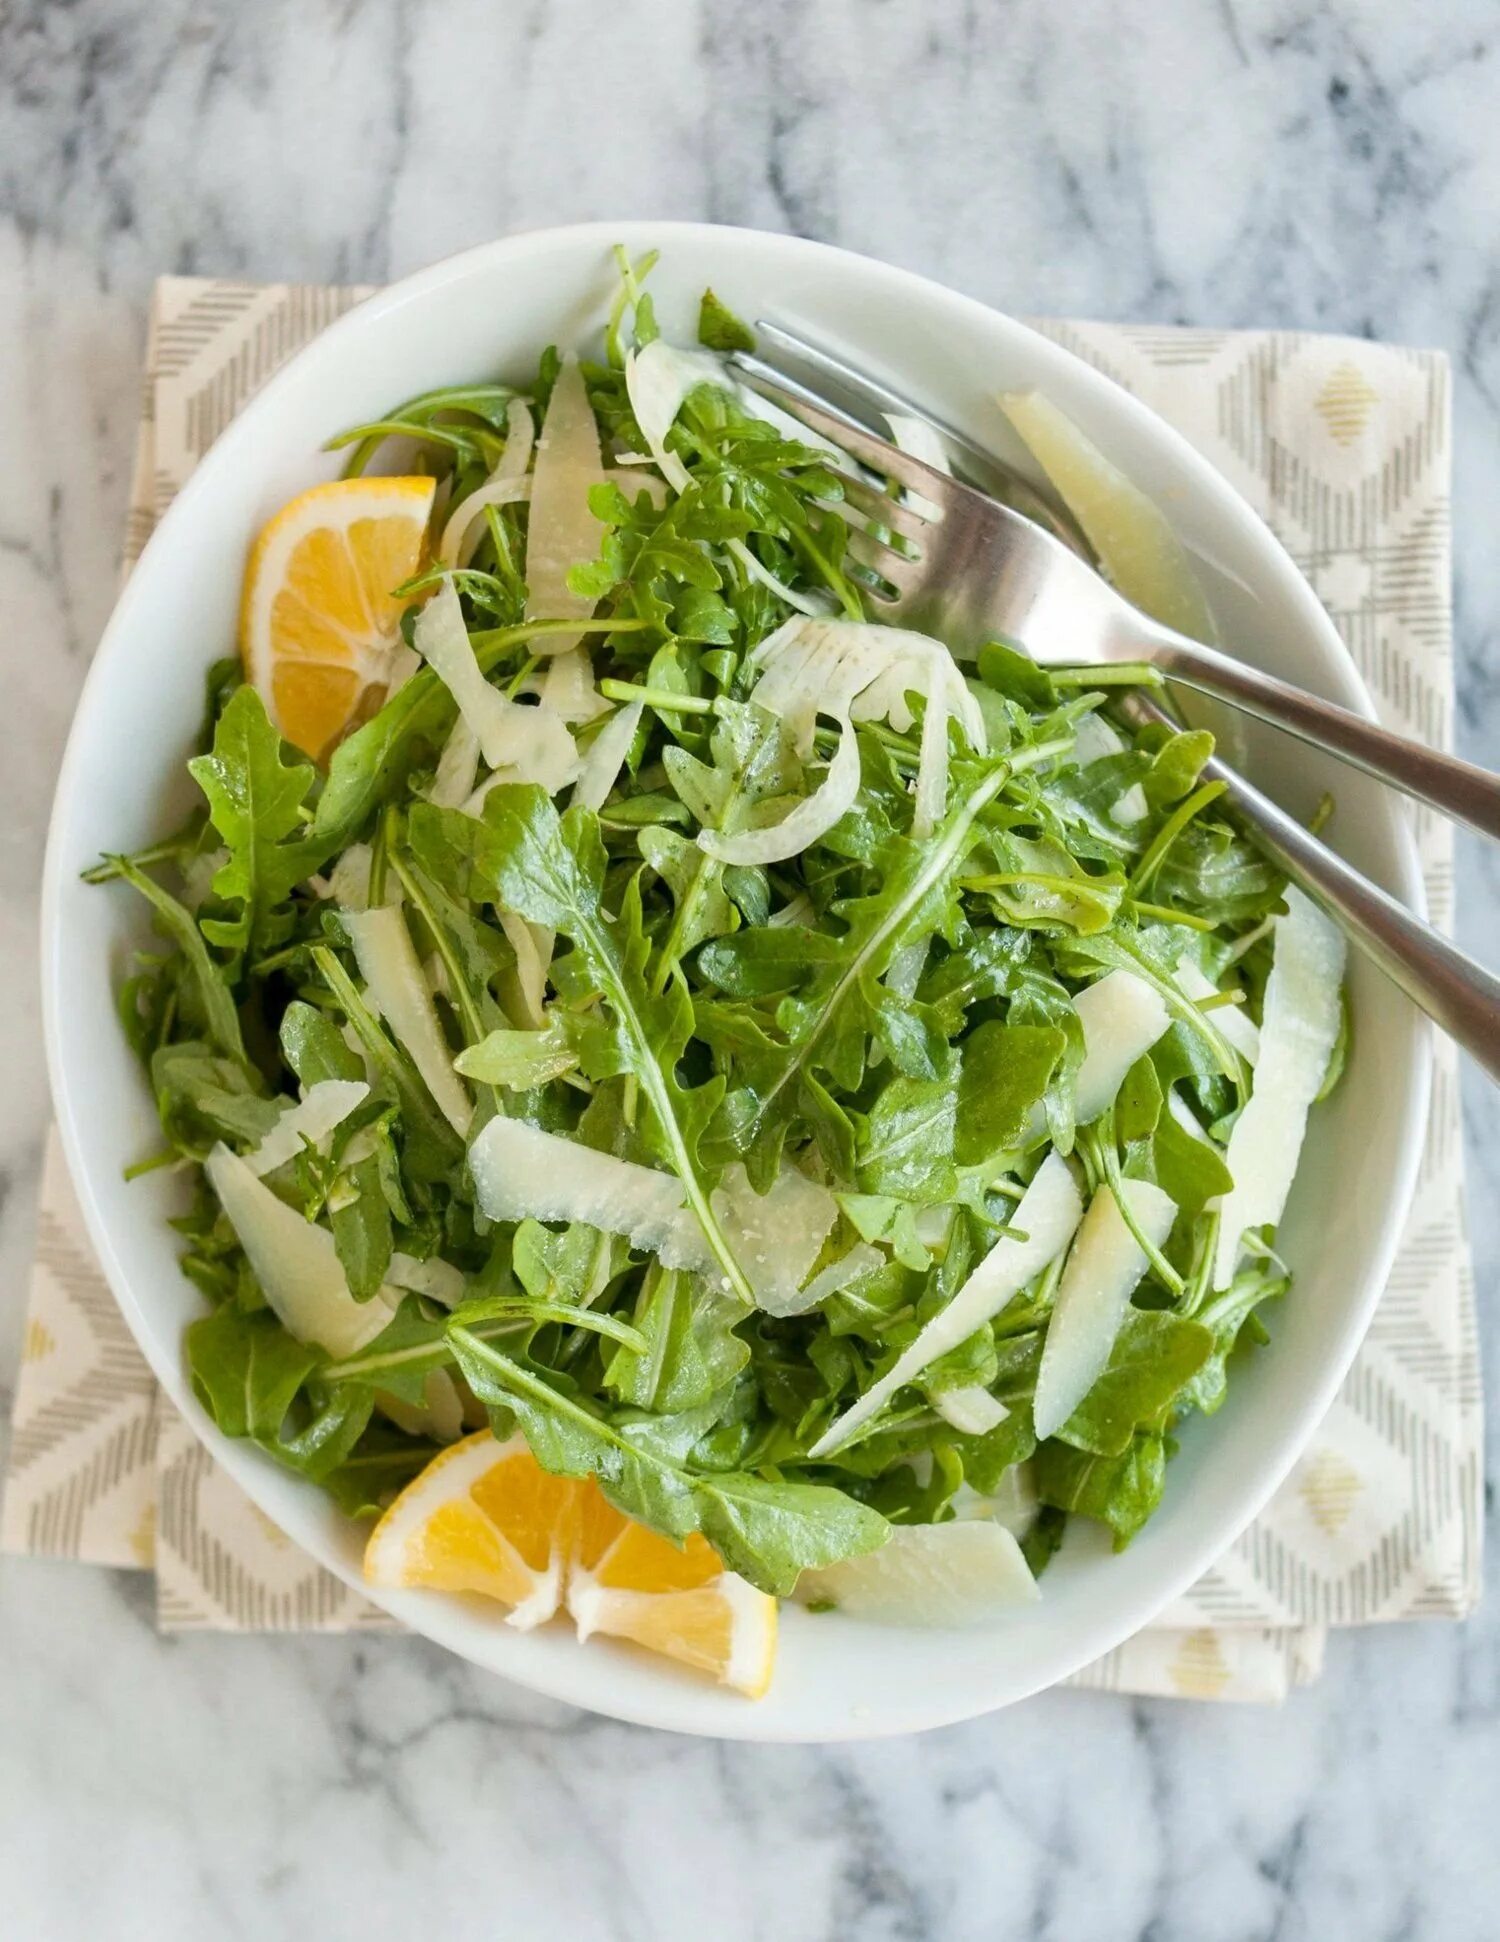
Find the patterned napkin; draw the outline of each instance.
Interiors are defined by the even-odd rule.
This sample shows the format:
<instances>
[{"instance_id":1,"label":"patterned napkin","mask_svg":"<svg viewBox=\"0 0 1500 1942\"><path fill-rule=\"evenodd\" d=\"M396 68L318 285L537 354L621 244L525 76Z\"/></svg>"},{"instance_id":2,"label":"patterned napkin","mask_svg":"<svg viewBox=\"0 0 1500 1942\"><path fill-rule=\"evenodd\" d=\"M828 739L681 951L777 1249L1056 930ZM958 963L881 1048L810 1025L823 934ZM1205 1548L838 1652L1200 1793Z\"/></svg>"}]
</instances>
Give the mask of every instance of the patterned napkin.
<instances>
[{"instance_id":1,"label":"patterned napkin","mask_svg":"<svg viewBox=\"0 0 1500 1942\"><path fill-rule=\"evenodd\" d=\"M1470 1273L1463 1228L1459 1109L1453 1048L1440 1041L1421 1195L1371 1330L1338 1400L1295 1474L1243 1538L1161 1621L1079 1676L1077 1684L1138 1693L1275 1701L1319 1674L1328 1627L1468 1613L1480 1586L1481 1400ZM1280 536L1333 616L1391 726L1447 747L1451 730L1448 365L1440 354L1309 335L1044 322L1039 328L1142 397L1207 455ZM393 1623L300 1552L223 1474L155 1386L92 1258L56 1140L49 1147L0 1541L5 1550L155 1571L159 1623L166 1629L341 1631ZM158 283L151 313L142 422L125 549L127 572L161 514L216 436L278 365L365 292L171 279ZM1419 842L1434 918L1446 926L1452 905L1452 835L1441 819L1419 815Z\"/></svg>"}]
</instances>

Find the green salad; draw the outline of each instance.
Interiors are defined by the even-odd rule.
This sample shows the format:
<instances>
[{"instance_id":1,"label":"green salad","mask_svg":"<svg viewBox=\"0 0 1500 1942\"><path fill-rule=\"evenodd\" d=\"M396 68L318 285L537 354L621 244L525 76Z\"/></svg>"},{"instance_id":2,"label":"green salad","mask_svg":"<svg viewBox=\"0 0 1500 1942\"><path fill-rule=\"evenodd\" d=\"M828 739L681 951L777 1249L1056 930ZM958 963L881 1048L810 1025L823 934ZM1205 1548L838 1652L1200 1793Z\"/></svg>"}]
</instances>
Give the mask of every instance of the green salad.
<instances>
[{"instance_id":1,"label":"green salad","mask_svg":"<svg viewBox=\"0 0 1500 1942\"><path fill-rule=\"evenodd\" d=\"M595 1480L619 1510L678 1541L696 1530L754 1587L839 1602L839 1568L924 1528L993 1520L1026 1592L1076 1516L1127 1544L1159 1505L1179 1424L1221 1405L1239 1351L1266 1338L1262 1307L1289 1287L1273 1244L1312 1104L1336 1078L1346 1044L1338 934L1276 871L1203 776L1208 734L1127 722L1116 669L1043 669L1001 641L960 663L943 643L871 622L864 573L850 556L840 457L740 387L719 354L750 335L709 292L693 350L662 340L643 280L649 264L627 265L602 345L546 350L525 389L488 383L416 397L342 440L353 480L393 472L435 482L424 557L395 595L400 630L327 749L291 747L274 685L224 661L212 673L195 814L166 840L96 867L148 899L159 936L121 988L121 1017L155 1090L163 1145L135 1165L183 1172L182 1265L206 1304L184 1343L195 1392L216 1423L370 1517L464 1432L522 1433L543 1470Z\"/></svg>"}]
</instances>

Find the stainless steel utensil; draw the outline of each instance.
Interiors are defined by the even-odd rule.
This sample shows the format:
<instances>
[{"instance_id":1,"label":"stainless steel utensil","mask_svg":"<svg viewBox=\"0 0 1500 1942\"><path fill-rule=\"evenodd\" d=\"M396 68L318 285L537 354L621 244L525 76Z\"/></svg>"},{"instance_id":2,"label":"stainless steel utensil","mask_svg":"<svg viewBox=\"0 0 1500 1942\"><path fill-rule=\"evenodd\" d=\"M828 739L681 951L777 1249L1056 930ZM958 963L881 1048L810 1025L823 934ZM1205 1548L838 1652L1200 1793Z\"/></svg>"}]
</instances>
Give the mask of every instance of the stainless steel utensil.
<instances>
[{"instance_id":1,"label":"stainless steel utensil","mask_svg":"<svg viewBox=\"0 0 1500 1942\"><path fill-rule=\"evenodd\" d=\"M759 339L817 375L817 390L759 356L738 353L730 360L744 380L848 456L845 495L865 525L851 535L851 552L877 579L866 587L874 612L962 647L999 637L1025 648L1039 663L1147 662L1170 679L1209 693L1338 756L1491 836L1500 836L1500 778L1393 734L1368 720L1163 627L1124 600L1100 576L1086 538L1066 510L1008 464L836 355L774 323L761 322ZM1500 982L1347 863L1217 757L1206 766L1281 868L1335 919L1364 953L1496 1080L1500 1082ZM929 423L972 484L927 465L877 433L870 422L892 413ZM1141 717L1162 712L1138 691L1124 705ZM908 496L893 500L888 481Z\"/></svg>"}]
</instances>

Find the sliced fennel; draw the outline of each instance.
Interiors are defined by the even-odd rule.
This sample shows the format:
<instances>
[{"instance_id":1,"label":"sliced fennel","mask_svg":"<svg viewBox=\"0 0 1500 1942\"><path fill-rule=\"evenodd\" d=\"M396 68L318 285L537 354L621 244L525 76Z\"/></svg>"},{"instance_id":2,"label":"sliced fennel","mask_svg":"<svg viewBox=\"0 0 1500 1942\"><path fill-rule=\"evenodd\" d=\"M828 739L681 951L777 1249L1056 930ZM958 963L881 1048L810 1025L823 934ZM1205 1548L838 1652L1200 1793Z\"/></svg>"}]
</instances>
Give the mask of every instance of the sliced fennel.
<instances>
[{"instance_id":1,"label":"sliced fennel","mask_svg":"<svg viewBox=\"0 0 1500 1942\"><path fill-rule=\"evenodd\" d=\"M421 612L414 631L415 646L454 697L488 765L510 781L534 781L554 792L573 779L579 766L576 745L560 715L548 707L526 708L490 685L479 668L453 583L448 580Z\"/></svg>"}]
</instances>

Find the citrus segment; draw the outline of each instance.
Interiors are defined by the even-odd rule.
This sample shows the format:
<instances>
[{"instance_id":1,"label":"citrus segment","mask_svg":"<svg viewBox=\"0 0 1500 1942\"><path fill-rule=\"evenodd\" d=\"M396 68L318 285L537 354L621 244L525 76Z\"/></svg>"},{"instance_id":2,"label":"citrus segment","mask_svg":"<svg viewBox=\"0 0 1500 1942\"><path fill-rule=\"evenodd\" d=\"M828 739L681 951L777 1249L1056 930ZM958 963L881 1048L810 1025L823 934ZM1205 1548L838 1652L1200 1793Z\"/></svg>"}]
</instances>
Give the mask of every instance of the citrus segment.
<instances>
[{"instance_id":1,"label":"citrus segment","mask_svg":"<svg viewBox=\"0 0 1500 1942\"><path fill-rule=\"evenodd\" d=\"M259 535L248 566L241 615L241 649L245 669L285 739L322 761L350 726L367 717L384 697L403 607L393 591L417 572L423 559L435 485L430 477L346 479L311 488L286 505Z\"/></svg>"},{"instance_id":2,"label":"citrus segment","mask_svg":"<svg viewBox=\"0 0 1500 1942\"><path fill-rule=\"evenodd\" d=\"M597 1633L623 1639L708 1674L752 1697L766 1691L774 1664L777 1602L725 1568L711 1545L695 1532L680 1546L627 1517L608 1503L595 1481L558 1478L540 1469L521 1436L500 1445L486 1430L439 1454L393 1503L372 1532L365 1555L365 1576L371 1584L477 1593L511 1606L508 1622L528 1628L566 1608L583 1640Z\"/></svg>"},{"instance_id":3,"label":"citrus segment","mask_svg":"<svg viewBox=\"0 0 1500 1942\"><path fill-rule=\"evenodd\" d=\"M522 1437L500 1445L484 1430L439 1453L407 1487L378 1521L365 1549L364 1570L368 1582L387 1587L413 1587L477 1593L511 1605L508 1621L524 1630L551 1617L560 1607L567 1558L571 1547L576 1485L540 1471Z\"/></svg>"}]
</instances>

